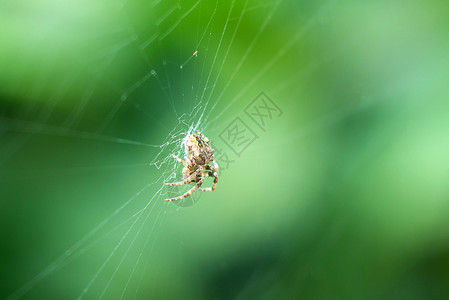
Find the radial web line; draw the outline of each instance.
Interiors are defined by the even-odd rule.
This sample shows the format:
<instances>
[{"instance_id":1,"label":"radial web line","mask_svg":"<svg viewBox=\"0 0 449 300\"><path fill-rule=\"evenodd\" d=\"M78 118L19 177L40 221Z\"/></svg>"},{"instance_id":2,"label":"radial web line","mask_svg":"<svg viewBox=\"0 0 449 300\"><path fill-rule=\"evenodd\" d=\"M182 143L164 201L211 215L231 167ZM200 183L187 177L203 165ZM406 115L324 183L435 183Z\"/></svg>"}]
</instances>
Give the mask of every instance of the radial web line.
<instances>
[{"instance_id":1,"label":"radial web line","mask_svg":"<svg viewBox=\"0 0 449 300\"><path fill-rule=\"evenodd\" d=\"M221 100L225 92L228 88L245 61L255 45L258 40L259 40L260 36L265 29L274 14L282 1L283 0L278 0L265 19L263 24L259 28L252 41L250 45L245 52L234 71L231 75L225 86L222 90L213 106L212 106L205 119L204 120L205 125L206 123L205 129L208 125L207 121L210 115L217 105Z\"/></svg>"},{"instance_id":2,"label":"radial web line","mask_svg":"<svg viewBox=\"0 0 449 300\"><path fill-rule=\"evenodd\" d=\"M108 83L108 87L109 87L120 96L112 108L109 112L106 117L97 129L96 132L101 133L107 127L110 122L120 109L124 103L128 98L130 94L134 92L138 87L153 76L154 76L153 72L149 72L138 81L132 85L132 86L125 90L119 91L112 85Z\"/></svg>"},{"instance_id":3,"label":"radial web line","mask_svg":"<svg viewBox=\"0 0 449 300\"><path fill-rule=\"evenodd\" d=\"M175 102L172 91L172 87L170 79L169 74L167 67L167 60L166 62L164 59L163 64L164 71L168 86L168 94L171 100L172 106L172 107L177 118L180 118L176 109Z\"/></svg>"},{"instance_id":4,"label":"radial web line","mask_svg":"<svg viewBox=\"0 0 449 300\"><path fill-rule=\"evenodd\" d=\"M139 214L139 215L131 225L129 228L120 240L106 259L92 278L79 296L78 299L82 299L88 291L92 285L98 277L101 272L113 256L117 250L140 219L142 215L143 214ZM153 195L153 196L148 202L144 208L142 209L144 210L148 209L147 208L152 202L158 193L162 190L163 186Z\"/></svg>"},{"instance_id":5,"label":"radial web line","mask_svg":"<svg viewBox=\"0 0 449 300\"><path fill-rule=\"evenodd\" d=\"M113 118L114 116L119 110L123 104L128 98L128 96L144 82L153 76L156 77L161 88L162 86L157 77L157 73L150 64L150 60L146 54L143 50L147 45L143 47L142 45L146 43L141 41L139 37L131 23L129 29L131 31L131 35L132 39L138 43L138 48L148 68L152 70L143 77L129 88L122 92L120 98L108 114L106 118L102 123L97 130L97 132L102 132ZM156 20L156 26L160 23L174 11L179 5L174 5L168 12L161 17L162 19ZM177 115L173 100L170 104ZM114 54L117 55L118 52Z\"/></svg>"},{"instance_id":6,"label":"radial web line","mask_svg":"<svg viewBox=\"0 0 449 300\"><path fill-rule=\"evenodd\" d=\"M179 116L177 112L174 103L173 98L171 95L171 91L170 93L170 97L168 93L167 95L166 89L163 85L159 78L159 74L154 70L150 71L153 73L155 78L156 78L157 82L163 93L165 97L168 101L173 110L174 113L177 118L179 118Z\"/></svg>"},{"instance_id":7,"label":"radial web line","mask_svg":"<svg viewBox=\"0 0 449 300\"><path fill-rule=\"evenodd\" d=\"M194 60L193 69L193 73L192 78L195 78L196 73L197 69L198 57L198 48L200 32L200 27L201 15L203 4L204 3L201 3L198 14L197 23L197 28L195 38L195 42L196 48L194 52L187 62L183 63L180 67L182 70L189 60L195 56L197 58ZM212 19L215 14L217 6L217 2L214 10L204 31L203 32L203 37ZM193 95L195 81L193 80L190 82L192 83L191 88L190 95ZM192 111L194 101L192 100L193 101L189 101L189 109L191 113Z\"/></svg>"},{"instance_id":8,"label":"radial web line","mask_svg":"<svg viewBox=\"0 0 449 300\"><path fill-rule=\"evenodd\" d=\"M161 214L163 206L162 208L162 205L158 213L152 227L148 235L136 261L133 267L129 277L126 283L123 291L121 295L120 299L122 299L125 293L137 267L140 261L149 241L152 234L159 218Z\"/></svg>"},{"instance_id":9,"label":"radial web line","mask_svg":"<svg viewBox=\"0 0 449 300\"><path fill-rule=\"evenodd\" d=\"M251 86L263 75L281 58L285 55L287 51L291 49L304 35L308 33L313 26L320 15L326 10L335 5L338 0L334 0L329 2L325 5L321 7L297 34L285 45L280 49L276 55L272 57L268 63L264 65L263 69L255 75L252 79L233 99L214 119L207 123L206 127L211 123L219 119Z\"/></svg>"},{"instance_id":10,"label":"radial web line","mask_svg":"<svg viewBox=\"0 0 449 300\"><path fill-rule=\"evenodd\" d=\"M236 0L232 0L231 4L226 20L220 39L218 45L217 50L213 59L212 65L211 65L209 74L208 75L201 97L199 101L202 103L207 86L214 68L217 57L220 50L221 44L223 40L228 24L231 14ZM202 113L197 123L198 125L202 117Z\"/></svg>"},{"instance_id":11,"label":"radial web line","mask_svg":"<svg viewBox=\"0 0 449 300\"><path fill-rule=\"evenodd\" d=\"M80 248L93 236L100 230L114 217L120 212L127 206L144 191L154 183L150 183L140 190L133 196L124 203L110 215L97 225L94 229L89 232L82 238L55 260L51 263L42 271L20 288L6 299L17 299L21 297L37 284L54 272L57 267L67 259L67 255L76 251Z\"/></svg>"},{"instance_id":12,"label":"radial web line","mask_svg":"<svg viewBox=\"0 0 449 300\"><path fill-rule=\"evenodd\" d=\"M71 127L77 122L78 122L84 109L87 105L91 98L94 92L96 87L99 83L104 81L103 74L104 76L105 71L112 63L121 49L124 47L115 47L113 52L111 52L110 57L107 61L106 65L100 70L97 68L95 68L97 72L93 72L89 70L94 77L95 78L92 82L86 89L83 95L80 103L76 109L76 115L68 119L64 126L67 127Z\"/></svg>"},{"instance_id":13,"label":"radial web line","mask_svg":"<svg viewBox=\"0 0 449 300\"><path fill-rule=\"evenodd\" d=\"M104 70L97 73L96 76L96 82L91 83L85 91L81 99L80 105L74 110L78 110L75 115L66 120L66 122L72 126L74 122L78 119L81 112L83 108L87 103L92 95L95 88L93 83L97 83L101 80L103 73L104 75ZM53 101L52 106L48 109L46 113L41 113L38 118L37 123L46 123L49 119L52 113L56 107L56 103L62 98L63 91L68 89L69 86L67 81L62 84L63 88L59 91L57 91L57 94L51 98L59 97ZM16 147L15 151L19 150L22 147L28 142L30 136L29 136L22 139L21 143ZM69 77L73 81L75 77L80 71L80 69L78 69L73 76ZM105 66L107 66L111 63L113 59L109 59ZM80 58L78 58L80 65L85 65ZM6 159L9 155L5 153L3 159Z\"/></svg>"},{"instance_id":14,"label":"radial web line","mask_svg":"<svg viewBox=\"0 0 449 300\"><path fill-rule=\"evenodd\" d=\"M216 77L215 82L212 86L212 88L209 94L209 96L203 109L201 116L198 121L196 127L197 129L201 121L201 119L205 112L211 98L214 91L219 78L231 48L236 35L240 26L243 17L245 13L245 10L248 4L248 0L246 0L245 3L244 8L243 8L232 36L230 41L218 72Z\"/></svg>"},{"instance_id":15,"label":"radial web line","mask_svg":"<svg viewBox=\"0 0 449 300\"><path fill-rule=\"evenodd\" d=\"M207 55L208 57L209 51L211 38L211 34L210 32L208 39L204 57L205 57L204 61L201 68L200 76L198 81L196 94L195 99L196 104L191 112L191 114L198 111L198 107L200 106L199 95L201 83L205 71L206 59ZM217 10L218 2L217 0L216 5L214 11L203 34L199 43L197 47L198 50L207 30L215 16ZM191 117L193 120L196 115L196 113ZM192 91L193 89L193 83L192 85Z\"/></svg>"},{"instance_id":16,"label":"radial web line","mask_svg":"<svg viewBox=\"0 0 449 300\"><path fill-rule=\"evenodd\" d=\"M218 0L216 2L216 4L214 10L203 33L201 37L201 38L197 44L196 49L197 51L210 25L216 14L218 5Z\"/></svg>"},{"instance_id":17,"label":"radial web line","mask_svg":"<svg viewBox=\"0 0 449 300\"><path fill-rule=\"evenodd\" d=\"M151 208L148 213L147 213L145 218L137 232L134 236L131 242L123 255L121 259L107 283L105 287L100 295L98 299L102 299L104 295L109 287L112 281L119 269L126 257L128 253L134 244L141 231L144 227L155 206L156 205L152 205Z\"/></svg>"},{"instance_id":18,"label":"radial web line","mask_svg":"<svg viewBox=\"0 0 449 300\"><path fill-rule=\"evenodd\" d=\"M126 219L98 238L94 240L86 246L80 249L73 253L73 252L69 251L70 255L67 258L54 268L53 272L56 272L72 262L89 251L101 241L105 239L105 238L109 236L131 220L139 216L144 210L141 209Z\"/></svg>"},{"instance_id":19,"label":"radial web line","mask_svg":"<svg viewBox=\"0 0 449 300\"><path fill-rule=\"evenodd\" d=\"M145 82L153 76L154 75L150 72L149 72L136 82L130 87L121 93L119 101L117 101L97 130L97 132L102 132L110 122L113 118L120 108L128 98L130 94L131 94Z\"/></svg>"},{"instance_id":20,"label":"radial web line","mask_svg":"<svg viewBox=\"0 0 449 300\"><path fill-rule=\"evenodd\" d=\"M74 81L76 76L79 70L73 74L67 75L60 87L56 91L50 98L51 106L47 108L42 109L40 114L39 114L37 122L40 123L46 123L50 118L53 112L56 108L57 103L62 99L62 95L67 91L70 85ZM11 148L11 147L5 151L0 159L0 165L8 160L13 154L19 150L28 142L32 135L29 135L24 137ZM8 131L4 129L4 126L1 126L2 130L0 136ZM7 118L0 115L0 120ZM16 138L19 139L19 137Z\"/></svg>"},{"instance_id":21,"label":"radial web line","mask_svg":"<svg viewBox=\"0 0 449 300\"><path fill-rule=\"evenodd\" d=\"M120 138L100 135L101 134L87 132L60 127L53 126L45 124L41 124L29 121L7 118L0 118L1 121L5 121L9 126L12 123L17 126L5 128L7 131L28 133L54 136L73 137L77 138L116 143L160 148L161 145L148 144L136 141L128 140Z\"/></svg>"},{"instance_id":22,"label":"radial web line","mask_svg":"<svg viewBox=\"0 0 449 300\"><path fill-rule=\"evenodd\" d=\"M148 163L135 163L133 164L117 164L109 165L89 166L73 167L59 168L37 169L23 170L9 171L4 173L0 170L0 174L21 175L21 176L34 175L59 175L74 174L82 172L98 171L105 170L110 170L124 168L152 167L152 164Z\"/></svg>"},{"instance_id":23,"label":"radial web line","mask_svg":"<svg viewBox=\"0 0 449 300\"><path fill-rule=\"evenodd\" d=\"M199 0L187 11L179 18L178 19L167 31L158 37L159 40L162 40L172 32L174 31L177 26L181 23L183 19L187 17L197 6L201 1L202 0Z\"/></svg>"},{"instance_id":24,"label":"radial web line","mask_svg":"<svg viewBox=\"0 0 449 300\"><path fill-rule=\"evenodd\" d=\"M162 127L169 131L166 125L161 122L150 113L142 108L133 100L128 98L139 86L152 77L155 77L156 72L152 71L142 77L138 82L134 84L129 88L125 90L117 88L115 85L108 81L103 80L104 84L112 91L120 97L120 101L117 102L108 114L102 124L97 128L96 133L101 133L107 125L112 119L113 117L118 111L124 101L132 102L137 110L146 115L150 117ZM141 50L143 57L147 56ZM149 66L149 62L145 59L146 62Z\"/></svg>"},{"instance_id":25,"label":"radial web line","mask_svg":"<svg viewBox=\"0 0 449 300\"><path fill-rule=\"evenodd\" d=\"M126 90L118 91L117 92L120 96L119 100L114 106L109 113L105 120L100 126L96 132L101 132L107 125L118 111L125 101L127 101L130 94L131 94L146 81L152 77L156 78L156 80L167 99L168 97L163 86L158 77L158 73L152 67L149 59L147 55L143 50L144 48L138 34L137 34L131 25L130 30L135 39L140 45L138 48L148 68L152 70L145 75L139 80ZM169 99L169 103L177 116L176 109L174 105L173 99ZM113 85L109 84L107 85L115 91L118 89ZM147 114L149 112L144 112Z\"/></svg>"},{"instance_id":26,"label":"radial web line","mask_svg":"<svg viewBox=\"0 0 449 300\"><path fill-rule=\"evenodd\" d=\"M133 299L134 299L137 297L138 291L140 287L144 276L150 261L148 257L147 259L144 268L142 271L139 281L137 285ZM158 231L164 222L164 218L163 217L160 223L159 221L159 225L157 229ZM156 239L154 239L151 247L150 251L150 253L152 249L153 249L156 242ZM147 242L149 239L150 238L147 238Z\"/></svg>"},{"instance_id":27,"label":"radial web line","mask_svg":"<svg viewBox=\"0 0 449 300\"><path fill-rule=\"evenodd\" d=\"M197 57L198 55L200 46L210 26L215 18L218 6L218 0L217 0L214 9L202 34L200 40L196 42L196 45L194 53ZM199 89L197 89L196 95L194 101L191 101L190 111L190 115L192 115L192 113L198 105L199 104L198 97L199 93ZM210 33L207 42L207 44L204 57L206 58L208 54L210 41L211 41L211 35ZM201 82L202 77L203 77L205 66L205 58L204 61L202 65L201 70L200 76L198 82ZM195 60L194 69L194 74L196 74L196 70L197 60ZM192 84L192 93L194 90L195 81L193 79ZM197 38L198 38L200 30L199 29L199 21L198 19L198 23ZM198 84L199 88L200 84ZM196 105L192 104L196 103Z\"/></svg>"}]
</instances>

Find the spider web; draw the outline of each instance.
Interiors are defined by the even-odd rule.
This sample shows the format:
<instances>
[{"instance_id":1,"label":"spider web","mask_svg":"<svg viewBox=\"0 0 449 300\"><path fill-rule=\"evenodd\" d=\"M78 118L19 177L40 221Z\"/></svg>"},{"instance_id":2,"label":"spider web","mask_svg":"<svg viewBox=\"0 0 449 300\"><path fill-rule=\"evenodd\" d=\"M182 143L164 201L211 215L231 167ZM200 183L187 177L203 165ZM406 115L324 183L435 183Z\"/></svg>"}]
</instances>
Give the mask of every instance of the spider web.
<instances>
[{"instance_id":1,"label":"spider web","mask_svg":"<svg viewBox=\"0 0 449 300\"><path fill-rule=\"evenodd\" d=\"M87 7L88 11L74 13L73 25L84 26L85 36L74 38L68 46L54 42L45 52L46 61L40 74L28 73L31 62L23 61L12 71L3 88L5 99L0 117L3 149L0 162L5 168L2 177L15 176L29 180L63 173L67 176L81 176L90 172L120 172L127 169L135 170L134 175L122 183L135 191L125 196L116 189L101 195L112 196L111 204L103 209L86 202L84 207L102 212L86 220L86 234L76 239L62 241L56 248L66 250L37 258L41 263L15 275L8 291L9 299L40 295L52 287L59 291L54 295L84 298L143 298L157 285L167 281L169 274L157 259L161 226L168 225L183 212L183 201L178 204L167 204L163 199L182 194L182 188L169 189L163 184L180 179L181 167L170 155L184 156L183 140L187 133L197 130L215 138L233 117L232 107L249 94L253 95L261 82L269 82L278 89L287 89L297 82L274 77L270 72L300 41L316 24L322 14L333 6L333 2L322 3L301 22L301 31L289 32L272 46L265 38L266 31L280 29L279 20L275 19L279 10L290 10L293 4L283 0L271 1L149 1L124 0L106 4L99 2ZM46 158L34 171L17 169L14 164L20 159L26 164L38 158L29 151L49 146L69 152L71 148L88 153L98 147L95 157L100 157L102 150L116 149L114 153L124 152L119 161L101 165L93 159L82 164L68 164ZM60 62L51 58L59 51L66 51L73 46L77 51L69 51L71 61L60 66ZM309 65L310 71L326 62L327 58ZM15 103L14 96L29 99L23 104ZM39 45L42 40L29 41L28 48ZM68 201L85 197L84 193L76 193ZM195 193L187 201L197 202L199 196ZM107 188L109 183L88 190ZM78 214L78 219L71 222L83 222L83 216ZM146 158L137 163L132 157ZM95 202L93 194L85 201ZM88 22L98 17L94 26ZM37 260L32 252L31 259Z\"/></svg>"}]
</instances>

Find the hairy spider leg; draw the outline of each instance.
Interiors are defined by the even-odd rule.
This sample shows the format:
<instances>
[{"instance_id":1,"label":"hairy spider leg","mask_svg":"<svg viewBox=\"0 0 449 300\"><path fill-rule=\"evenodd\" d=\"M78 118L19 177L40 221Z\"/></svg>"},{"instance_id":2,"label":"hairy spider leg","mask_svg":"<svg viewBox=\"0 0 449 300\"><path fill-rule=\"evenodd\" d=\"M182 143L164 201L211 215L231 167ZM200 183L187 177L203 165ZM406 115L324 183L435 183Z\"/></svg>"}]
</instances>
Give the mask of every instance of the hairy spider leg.
<instances>
[{"instance_id":1,"label":"hairy spider leg","mask_svg":"<svg viewBox=\"0 0 449 300\"><path fill-rule=\"evenodd\" d=\"M209 139L197 130L196 129L196 133L199 134L204 141L209 142Z\"/></svg>"},{"instance_id":2,"label":"hairy spider leg","mask_svg":"<svg viewBox=\"0 0 449 300\"><path fill-rule=\"evenodd\" d=\"M213 166L208 165L204 167L205 170L209 170L207 171L202 171L202 175L205 177L212 177L216 178L214 180L213 186L209 188L206 188L198 189L198 191L209 192L214 191L216 187L218 180L218 174L215 172L217 172L219 168L218 164L214 161L213 162ZM208 172L211 171L213 172Z\"/></svg>"},{"instance_id":3,"label":"hairy spider leg","mask_svg":"<svg viewBox=\"0 0 449 300\"><path fill-rule=\"evenodd\" d=\"M200 172L201 170L201 168L196 169L193 173L183 180L179 182L170 183L166 183L167 186L177 186L187 184L193 181Z\"/></svg>"},{"instance_id":4,"label":"hairy spider leg","mask_svg":"<svg viewBox=\"0 0 449 300\"><path fill-rule=\"evenodd\" d=\"M179 162L185 166L185 167L190 168L188 164L178 157L172 154L171 153L171 157L172 157Z\"/></svg>"},{"instance_id":5,"label":"hairy spider leg","mask_svg":"<svg viewBox=\"0 0 449 300\"><path fill-rule=\"evenodd\" d=\"M201 186L204 181L204 177L201 177L198 183L194 186L191 189L181 196L168 199L165 199L165 201L174 201L183 199L189 196L196 190Z\"/></svg>"},{"instance_id":6,"label":"hairy spider leg","mask_svg":"<svg viewBox=\"0 0 449 300\"><path fill-rule=\"evenodd\" d=\"M213 183L212 187L206 188L199 188L198 191L209 192L214 191L216 187L218 180L218 176L216 172L209 172L205 174L207 178L208 177L213 177L215 178Z\"/></svg>"},{"instance_id":7,"label":"hairy spider leg","mask_svg":"<svg viewBox=\"0 0 449 300\"><path fill-rule=\"evenodd\" d=\"M213 167L210 167L210 168L212 171L217 172L219 169L219 167L216 161L213 161Z\"/></svg>"}]
</instances>

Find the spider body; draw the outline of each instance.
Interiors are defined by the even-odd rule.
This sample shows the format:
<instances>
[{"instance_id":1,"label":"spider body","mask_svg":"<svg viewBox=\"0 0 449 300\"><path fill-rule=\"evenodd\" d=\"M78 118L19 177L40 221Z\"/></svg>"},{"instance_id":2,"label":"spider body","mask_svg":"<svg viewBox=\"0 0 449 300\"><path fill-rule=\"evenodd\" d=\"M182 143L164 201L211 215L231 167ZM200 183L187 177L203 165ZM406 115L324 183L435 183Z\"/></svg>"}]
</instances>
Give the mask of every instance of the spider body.
<instances>
[{"instance_id":1,"label":"spider body","mask_svg":"<svg viewBox=\"0 0 449 300\"><path fill-rule=\"evenodd\" d=\"M185 139L185 150L186 158L187 162L191 162L189 166L193 167L197 166L208 165L210 161L214 161L214 152L211 147L210 142L205 136L198 133L199 134L188 134Z\"/></svg>"},{"instance_id":2,"label":"spider body","mask_svg":"<svg viewBox=\"0 0 449 300\"><path fill-rule=\"evenodd\" d=\"M184 194L173 198L165 199L165 201L174 201L183 199L189 196L197 190L206 192L215 190L218 179L218 165L214 159L214 151L211 147L210 140L198 131L195 133L186 135L184 142L185 146L185 161L174 155L171 155L174 159L184 165L182 182L166 183L166 185L173 186L187 184L191 182L196 182L197 184ZM214 177L214 182L211 188L200 188L204 181L204 177Z\"/></svg>"}]
</instances>

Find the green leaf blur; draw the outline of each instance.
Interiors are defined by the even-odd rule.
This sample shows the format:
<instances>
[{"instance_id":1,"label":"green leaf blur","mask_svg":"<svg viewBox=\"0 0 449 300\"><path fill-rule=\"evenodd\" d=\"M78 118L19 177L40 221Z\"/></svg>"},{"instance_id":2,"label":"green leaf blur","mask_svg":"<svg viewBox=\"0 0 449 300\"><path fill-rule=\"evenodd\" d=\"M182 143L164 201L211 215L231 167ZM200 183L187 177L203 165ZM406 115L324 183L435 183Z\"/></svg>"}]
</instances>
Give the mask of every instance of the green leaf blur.
<instances>
[{"instance_id":1,"label":"green leaf blur","mask_svg":"<svg viewBox=\"0 0 449 300\"><path fill-rule=\"evenodd\" d=\"M352 299L449 299L449 29L449 1L339 1L251 0L247 1L35 0L5 0L0 2L0 221L2 244L0 252L0 297L31 299L121 299ZM217 149L227 151L233 161L230 165L216 155L221 168L216 192L202 194L195 205L187 206L164 202L169 175L181 176L181 168L168 156L173 153L183 156L182 137L196 123ZM235 155L222 140L222 134L236 117L240 117L258 136L240 155ZM249 118L244 109L263 91L282 111L261 128Z\"/></svg>"}]
</instances>

